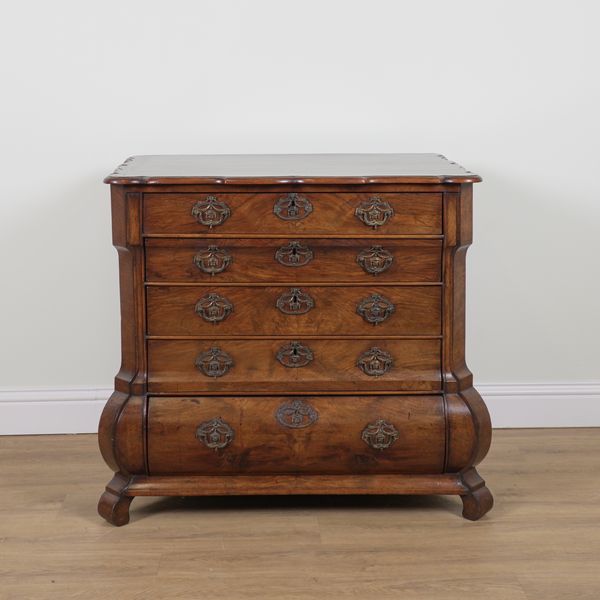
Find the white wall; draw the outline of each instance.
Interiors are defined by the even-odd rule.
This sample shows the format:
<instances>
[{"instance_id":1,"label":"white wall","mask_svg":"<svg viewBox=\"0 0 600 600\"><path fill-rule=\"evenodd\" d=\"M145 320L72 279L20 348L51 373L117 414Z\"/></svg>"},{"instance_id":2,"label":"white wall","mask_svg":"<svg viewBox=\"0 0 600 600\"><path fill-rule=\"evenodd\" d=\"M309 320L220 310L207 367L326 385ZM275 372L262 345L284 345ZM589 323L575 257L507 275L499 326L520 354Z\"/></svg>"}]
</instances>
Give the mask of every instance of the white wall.
<instances>
[{"instance_id":1,"label":"white wall","mask_svg":"<svg viewBox=\"0 0 600 600\"><path fill-rule=\"evenodd\" d=\"M117 258L111 243L108 188L100 181L123 157L147 153L377 152L441 152L483 176L475 197L475 243L469 254L468 309L468 358L481 384L560 383L568 386L600 382L600 204L598 196L600 122L598 4L592 0L573 3L547 1L302 1L76 1L9 3L3 9L0 44L2 190L0 198L0 385L2 402L18 401L22 389L50 389L107 389L119 365ZM523 414L535 409L524 402L493 405L502 425L524 424ZM600 387L593 385L588 415L582 407L582 423L600 423ZM36 418L37 409L15 419Z\"/></svg>"}]
</instances>

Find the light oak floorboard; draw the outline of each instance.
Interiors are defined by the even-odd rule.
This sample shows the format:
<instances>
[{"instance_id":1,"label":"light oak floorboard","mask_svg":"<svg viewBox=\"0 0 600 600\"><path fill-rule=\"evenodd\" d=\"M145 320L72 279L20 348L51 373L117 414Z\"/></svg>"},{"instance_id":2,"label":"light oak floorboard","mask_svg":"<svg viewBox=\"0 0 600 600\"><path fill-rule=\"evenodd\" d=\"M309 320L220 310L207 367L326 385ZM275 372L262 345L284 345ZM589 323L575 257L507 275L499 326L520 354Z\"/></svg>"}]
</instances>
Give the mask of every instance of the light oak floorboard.
<instances>
[{"instance_id":1,"label":"light oak floorboard","mask_svg":"<svg viewBox=\"0 0 600 600\"><path fill-rule=\"evenodd\" d=\"M600 429L496 430L491 451L480 470L495 495L496 506L484 519L474 523L461 519L459 497L135 498L132 504L132 523L119 529L106 524L96 513L96 502L110 475L98 453L95 435L0 437L0 600L121 598L128 599L269 599L358 598L401 599L572 600L600 598Z\"/></svg>"}]
</instances>

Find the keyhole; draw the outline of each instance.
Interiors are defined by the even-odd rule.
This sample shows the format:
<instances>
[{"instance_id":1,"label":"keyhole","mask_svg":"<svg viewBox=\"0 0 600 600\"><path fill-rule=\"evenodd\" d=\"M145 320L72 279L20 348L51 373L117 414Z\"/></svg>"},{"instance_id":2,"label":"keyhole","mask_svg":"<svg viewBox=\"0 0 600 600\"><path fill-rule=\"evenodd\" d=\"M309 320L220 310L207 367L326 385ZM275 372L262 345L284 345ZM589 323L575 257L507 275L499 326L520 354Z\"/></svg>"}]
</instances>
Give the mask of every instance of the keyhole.
<instances>
[{"instance_id":1,"label":"keyhole","mask_svg":"<svg viewBox=\"0 0 600 600\"><path fill-rule=\"evenodd\" d=\"M297 216L299 211L295 199L291 199L289 207L288 205L288 215L291 216Z\"/></svg>"},{"instance_id":2,"label":"keyhole","mask_svg":"<svg viewBox=\"0 0 600 600\"><path fill-rule=\"evenodd\" d=\"M290 308L294 310L298 310L300 307L300 303L299 298L297 293L294 293L291 298L290 303Z\"/></svg>"}]
</instances>

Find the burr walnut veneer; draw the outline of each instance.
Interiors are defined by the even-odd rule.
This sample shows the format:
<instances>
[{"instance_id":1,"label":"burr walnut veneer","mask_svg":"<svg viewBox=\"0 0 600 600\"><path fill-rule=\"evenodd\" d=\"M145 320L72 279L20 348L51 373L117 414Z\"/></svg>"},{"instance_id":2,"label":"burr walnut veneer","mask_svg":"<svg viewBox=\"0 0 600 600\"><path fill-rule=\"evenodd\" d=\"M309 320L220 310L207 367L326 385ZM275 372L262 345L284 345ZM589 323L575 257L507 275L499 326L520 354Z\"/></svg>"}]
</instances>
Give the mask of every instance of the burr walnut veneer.
<instances>
[{"instance_id":1,"label":"burr walnut veneer","mask_svg":"<svg viewBox=\"0 0 600 600\"><path fill-rule=\"evenodd\" d=\"M490 448L490 418L465 363L465 253L471 241L472 184L481 179L439 155L390 155L137 156L129 159L104 180L111 185L114 244L119 254L121 307L122 365L100 422L99 441L103 457L115 473L98 503L100 515L117 526L128 522L130 502L134 496L257 494L456 494L462 496L464 517L477 520L492 507L492 496L474 468Z\"/></svg>"}]
</instances>

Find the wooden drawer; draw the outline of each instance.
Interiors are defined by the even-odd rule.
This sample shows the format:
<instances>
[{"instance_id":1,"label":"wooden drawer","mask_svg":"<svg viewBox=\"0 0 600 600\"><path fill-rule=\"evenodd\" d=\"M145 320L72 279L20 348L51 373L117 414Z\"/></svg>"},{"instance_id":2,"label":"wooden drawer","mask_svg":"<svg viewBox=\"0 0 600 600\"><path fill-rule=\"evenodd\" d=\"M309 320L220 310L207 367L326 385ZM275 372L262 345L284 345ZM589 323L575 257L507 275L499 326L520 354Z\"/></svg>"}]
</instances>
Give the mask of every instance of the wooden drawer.
<instances>
[{"instance_id":1,"label":"wooden drawer","mask_svg":"<svg viewBox=\"0 0 600 600\"><path fill-rule=\"evenodd\" d=\"M148 286L147 291L148 334L157 336L288 335L441 335L441 286L381 286L325 287L305 286L301 287L189 286Z\"/></svg>"},{"instance_id":2,"label":"wooden drawer","mask_svg":"<svg viewBox=\"0 0 600 600\"><path fill-rule=\"evenodd\" d=\"M292 397L197 397L191 398L155 397L149 398L148 421L148 458L150 474L155 475L179 473L198 474L273 474L308 473L333 474L356 473L439 473L443 471L445 430L442 396L416 396Z\"/></svg>"},{"instance_id":3,"label":"wooden drawer","mask_svg":"<svg viewBox=\"0 0 600 600\"><path fill-rule=\"evenodd\" d=\"M367 283L386 282L441 282L442 240L397 240L370 238L357 240L347 239L291 239L213 239L209 240L179 239L146 239L146 279L151 282L208 282L213 283L306 282Z\"/></svg>"},{"instance_id":4,"label":"wooden drawer","mask_svg":"<svg viewBox=\"0 0 600 600\"><path fill-rule=\"evenodd\" d=\"M442 234L442 194L436 193L281 193L210 194L144 193L144 233L150 234L241 233L266 234L338 234L342 232L349 234L367 234L375 228L367 223L379 222L378 231L387 234Z\"/></svg>"},{"instance_id":5,"label":"wooden drawer","mask_svg":"<svg viewBox=\"0 0 600 600\"><path fill-rule=\"evenodd\" d=\"M356 390L387 391L441 391L440 339L332 339L289 339L219 340L148 340L148 392L184 393L211 392L282 392L293 390L298 392L335 391L351 392ZM363 369L357 365L360 359Z\"/></svg>"}]
</instances>

